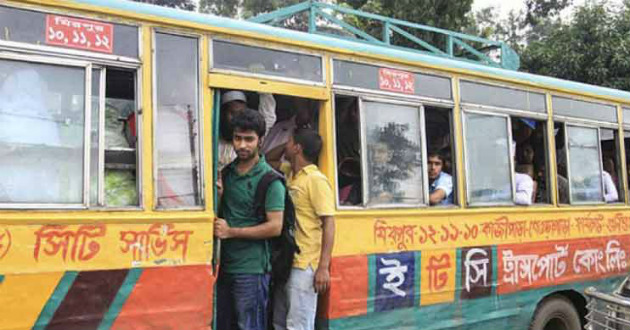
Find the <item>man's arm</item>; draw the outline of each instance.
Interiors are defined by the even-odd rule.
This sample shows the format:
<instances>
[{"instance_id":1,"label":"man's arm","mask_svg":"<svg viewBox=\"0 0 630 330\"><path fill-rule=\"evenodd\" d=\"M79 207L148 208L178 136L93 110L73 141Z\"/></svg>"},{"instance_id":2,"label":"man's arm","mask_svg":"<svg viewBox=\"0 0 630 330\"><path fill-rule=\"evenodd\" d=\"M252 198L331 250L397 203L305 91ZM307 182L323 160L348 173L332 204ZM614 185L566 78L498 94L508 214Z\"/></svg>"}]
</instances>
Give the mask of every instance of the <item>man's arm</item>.
<instances>
[{"instance_id":1,"label":"man's arm","mask_svg":"<svg viewBox=\"0 0 630 330\"><path fill-rule=\"evenodd\" d=\"M439 204L445 197L446 199L446 192L442 189L437 189L432 193L431 193L429 197L429 201L430 205L434 205Z\"/></svg>"},{"instance_id":2,"label":"man's arm","mask_svg":"<svg viewBox=\"0 0 630 330\"><path fill-rule=\"evenodd\" d=\"M322 227L323 231L322 236L322 244L319 264L315 274L314 284L315 290L318 293L325 292L329 286L330 279L330 275L329 271L334 240L335 226L333 216L322 216L320 218L322 222Z\"/></svg>"},{"instance_id":3,"label":"man's arm","mask_svg":"<svg viewBox=\"0 0 630 330\"><path fill-rule=\"evenodd\" d=\"M224 219L219 218L215 218L214 229L215 236L221 239L237 238L257 240L258 239L264 239L279 236L282 229L283 211L272 211L267 213L266 211L267 221L261 224L255 226L238 228L234 227L230 227Z\"/></svg>"},{"instance_id":4,"label":"man's arm","mask_svg":"<svg viewBox=\"0 0 630 330\"><path fill-rule=\"evenodd\" d=\"M514 203L518 205L532 205L532 198L534 186L533 180L526 174L522 174L521 178L516 180L516 185Z\"/></svg>"}]
</instances>

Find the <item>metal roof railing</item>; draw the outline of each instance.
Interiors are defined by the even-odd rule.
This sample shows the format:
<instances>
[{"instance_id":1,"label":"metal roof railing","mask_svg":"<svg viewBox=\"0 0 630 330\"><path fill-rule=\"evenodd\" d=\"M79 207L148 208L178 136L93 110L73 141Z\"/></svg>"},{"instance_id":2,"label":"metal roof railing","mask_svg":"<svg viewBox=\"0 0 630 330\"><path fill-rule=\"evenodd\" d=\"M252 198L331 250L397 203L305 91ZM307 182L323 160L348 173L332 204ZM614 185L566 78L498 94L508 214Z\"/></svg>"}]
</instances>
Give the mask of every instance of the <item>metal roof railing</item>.
<instances>
[{"instance_id":1,"label":"metal roof railing","mask_svg":"<svg viewBox=\"0 0 630 330\"><path fill-rule=\"evenodd\" d=\"M504 42L496 41L465 34L418 24L317 1L311 0L251 18L248 21L276 26L281 26L290 19L299 15L309 14L306 30L310 33L357 41L388 47L393 47L443 57L483 64L490 66L513 70L518 70L520 63L519 57L515 51ZM381 32L379 38L348 22L353 20L369 20L376 25ZM423 39L420 35L436 37ZM442 42L430 41L424 39L443 40Z\"/></svg>"}]
</instances>

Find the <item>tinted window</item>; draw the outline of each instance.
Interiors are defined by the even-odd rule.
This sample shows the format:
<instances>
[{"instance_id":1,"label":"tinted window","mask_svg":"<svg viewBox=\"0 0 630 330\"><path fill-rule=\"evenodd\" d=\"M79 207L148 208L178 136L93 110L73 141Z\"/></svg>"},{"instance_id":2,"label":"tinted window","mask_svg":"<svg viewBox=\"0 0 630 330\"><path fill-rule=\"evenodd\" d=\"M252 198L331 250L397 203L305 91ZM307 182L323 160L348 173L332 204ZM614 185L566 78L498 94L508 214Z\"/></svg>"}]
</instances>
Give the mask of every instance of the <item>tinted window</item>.
<instances>
[{"instance_id":1,"label":"tinted window","mask_svg":"<svg viewBox=\"0 0 630 330\"><path fill-rule=\"evenodd\" d=\"M368 89L381 90L379 82L379 72L382 68L375 66L365 64L336 60L334 62L334 83L337 85L343 85ZM425 74L412 73L414 82L413 91L411 94L435 98L446 99L452 99L451 86L451 80L448 78Z\"/></svg>"},{"instance_id":2,"label":"tinted window","mask_svg":"<svg viewBox=\"0 0 630 330\"><path fill-rule=\"evenodd\" d=\"M521 90L504 87L495 86L466 81L461 81L461 98L462 102L499 107L544 113L546 112L545 95L541 93L537 93Z\"/></svg>"},{"instance_id":3,"label":"tinted window","mask_svg":"<svg viewBox=\"0 0 630 330\"><path fill-rule=\"evenodd\" d=\"M212 44L213 58L213 64L214 68L268 75L289 78L301 79L318 82L323 82L322 67L322 62L321 57L316 56L269 49L258 47L214 40Z\"/></svg>"},{"instance_id":4,"label":"tinted window","mask_svg":"<svg viewBox=\"0 0 630 330\"><path fill-rule=\"evenodd\" d=\"M615 106L577 100L561 97L553 96L553 111L555 115L560 115L564 116L595 120L614 123L618 123L617 114Z\"/></svg>"}]
</instances>

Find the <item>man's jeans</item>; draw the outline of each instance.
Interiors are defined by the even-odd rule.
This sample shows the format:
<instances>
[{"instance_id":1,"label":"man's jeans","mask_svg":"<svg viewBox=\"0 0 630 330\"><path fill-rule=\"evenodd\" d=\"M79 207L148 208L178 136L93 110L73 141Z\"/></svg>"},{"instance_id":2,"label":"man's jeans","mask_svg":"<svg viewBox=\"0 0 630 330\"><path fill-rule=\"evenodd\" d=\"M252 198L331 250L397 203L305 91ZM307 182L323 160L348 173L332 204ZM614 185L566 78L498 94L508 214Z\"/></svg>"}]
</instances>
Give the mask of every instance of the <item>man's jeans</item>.
<instances>
[{"instance_id":1,"label":"man's jeans","mask_svg":"<svg viewBox=\"0 0 630 330\"><path fill-rule=\"evenodd\" d=\"M292 269L289 279L285 286L274 290L273 322L274 330L314 330L318 296L314 289L314 270L309 266L306 270L295 268Z\"/></svg>"},{"instance_id":2,"label":"man's jeans","mask_svg":"<svg viewBox=\"0 0 630 330\"><path fill-rule=\"evenodd\" d=\"M267 306L269 295L269 286L270 276L267 274L236 274L220 273L218 278L217 287L217 297L216 302L217 306L216 321L217 330L265 330L267 322Z\"/></svg>"}]
</instances>

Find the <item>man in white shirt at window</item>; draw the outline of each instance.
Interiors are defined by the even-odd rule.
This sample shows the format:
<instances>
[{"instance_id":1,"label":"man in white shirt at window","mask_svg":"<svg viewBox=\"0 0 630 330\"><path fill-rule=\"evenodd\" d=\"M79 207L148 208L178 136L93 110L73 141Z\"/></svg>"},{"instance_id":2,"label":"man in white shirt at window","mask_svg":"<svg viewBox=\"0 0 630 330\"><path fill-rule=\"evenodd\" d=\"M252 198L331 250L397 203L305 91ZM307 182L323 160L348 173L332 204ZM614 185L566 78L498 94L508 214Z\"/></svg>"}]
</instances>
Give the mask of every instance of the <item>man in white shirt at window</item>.
<instances>
[{"instance_id":1,"label":"man in white shirt at window","mask_svg":"<svg viewBox=\"0 0 630 330\"><path fill-rule=\"evenodd\" d=\"M618 192L611 176L607 171L603 171L602 173L602 177L604 185L604 198L606 202L606 203L610 203L617 202L619 198L618 196Z\"/></svg>"},{"instance_id":2,"label":"man in white shirt at window","mask_svg":"<svg viewBox=\"0 0 630 330\"><path fill-rule=\"evenodd\" d=\"M532 198L534 190L534 182L532 178L528 175L522 173L514 172L515 191L514 202L517 205L532 205ZM516 143L512 141L512 155L514 159L516 147Z\"/></svg>"},{"instance_id":3,"label":"man in white shirt at window","mask_svg":"<svg viewBox=\"0 0 630 330\"><path fill-rule=\"evenodd\" d=\"M429 182L429 201L431 206L440 205L453 205L453 198L452 194L453 190L453 185L452 176L442 171L446 159L438 152L430 152L427 157Z\"/></svg>"}]
</instances>

